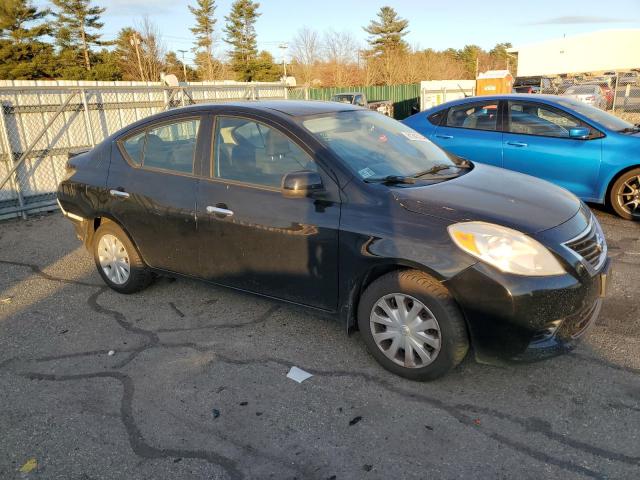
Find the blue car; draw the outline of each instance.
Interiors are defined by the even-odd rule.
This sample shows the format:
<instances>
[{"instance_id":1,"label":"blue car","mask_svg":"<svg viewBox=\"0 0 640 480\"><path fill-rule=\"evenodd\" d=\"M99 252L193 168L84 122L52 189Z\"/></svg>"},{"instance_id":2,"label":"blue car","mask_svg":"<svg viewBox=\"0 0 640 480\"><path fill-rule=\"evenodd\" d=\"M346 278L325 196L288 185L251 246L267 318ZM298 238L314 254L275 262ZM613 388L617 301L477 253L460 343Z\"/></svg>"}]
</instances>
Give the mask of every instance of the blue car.
<instances>
[{"instance_id":1,"label":"blue car","mask_svg":"<svg viewBox=\"0 0 640 480\"><path fill-rule=\"evenodd\" d=\"M610 205L619 216L628 219L640 219L640 127L598 109L572 99L555 96L514 94L465 98L443 104L405 119L404 123L416 130L449 152L469 160L493 165L535 176L560 185L585 201Z\"/></svg>"}]
</instances>

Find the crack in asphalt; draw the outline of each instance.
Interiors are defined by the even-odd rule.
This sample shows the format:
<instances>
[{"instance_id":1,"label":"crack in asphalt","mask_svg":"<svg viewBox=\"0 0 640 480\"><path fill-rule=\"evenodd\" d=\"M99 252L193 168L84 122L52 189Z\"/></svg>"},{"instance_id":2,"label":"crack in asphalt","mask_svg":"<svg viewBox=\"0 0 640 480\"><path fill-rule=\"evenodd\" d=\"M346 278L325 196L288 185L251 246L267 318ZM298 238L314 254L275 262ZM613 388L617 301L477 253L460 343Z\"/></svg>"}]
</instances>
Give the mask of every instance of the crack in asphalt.
<instances>
[{"instance_id":1,"label":"crack in asphalt","mask_svg":"<svg viewBox=\"0 0 640 480\"><path fill-rule=\"evenodd\" d=\"M488 437L538 461L544 462L575 473L598 479L606 476L582 465L556 458L534 448L501 434L476 425L471 417L466 412L478 412L517 424L527 431L540 434L551 440L576 450L598 457L631 465L640 465L640 458L614 452L555 433L549 422L536 417L522 418L492 409L468 404L451 404L433 397L401 388L386 380L364 372L341 370L321 370L304 367L310 373L322 377L341 377L358 378L375 384L406 399L422 401L449 414L453 418ZM199 345L194 342L161 342L157 333L182 332L221 328L240 328L267 321L281 306L274 305L250 322L207 325L202 327L149 330L135 327L122 312L99 305L98 297L110 289L106 287L52 276L43 272L38 266L19 262L0 261L2 263L29 267L35 273L47 280L100 288L86 299L88 306L97 313L109 316L122 328L128 332L145 337L146 342L139 347L126 350L129 356L111 368L117 370L127 365L143 352L153 348L189 348L202 352L212 352L219 361L233 365L243 365L273 363L287 367L291 367L291 362L280 358L264 357L249 359L240 359L229 357L214 351L213 347ZM234 460L214 452L197 450L163 449L154 447L146 443L133 418L132 403L135 389L133 380L123 372L112 371L70 375L56 375L31 372L20 375L37 380L64 381L106 377L117 379L123 386L123 396L121 402L121 416L129 437L129 441L134 452L144 458L166 458L171 457L198 458L221 466L234 478L244 478ZM52 356L40 357L32 361L39 362L104 354L106 349ZM593 362L601 366L612 368L634 374L640 373L637 369L613 365L599 359L580 354L572 354L580 359ZM0 363L1 369L18 359L10 358ZM247 446L254 454L261 453Z\"/></svg>"},{"instance_id":2,"label":"crack in asphalt","mask_svg":"<svg viewBox=\"0 0 640 480\"><path fill-rule=\"evenodd\" d=\"M31 380L58 381L68 381L101 378L109 378L117 380L122 384L123 392L120 404L120 417L127 433L129 443L134 453L142 458L151 459L185 458L200 459L219 466L225 470L231 479L243 479L244 475L239 469L236 461L227 457L208 450L194 450L167 448L158 448L147 443L142 433L135 422L133 414L133 399L135 391L134 381L126 374L119 372L100 372L72 375L59 375L28 372L20 375Z\"/></svg>"},{"instance_id":3,"label":"crack in asphalt","mask_svg":"<svg viewBox=\"0 0 640 480\"><path fill-rule=\"evenodd\" d=\"M101 285L82 281L69 279L62 277L55 276L47 273L38 265L24 262L19 262L4 260L0 260L0 264L10 265L23 267L31 269L32 273L44 279L61 283L75 285L90 287L101 287Z\"/></svg>"},{"instance_id":4,"label":"crack in asphalt","mask_svg":"<svg viewBox=\"0 0 640 480\"><path fill-rule=\"evenodd\" d=\"M281 309L281 305L275 304L270 307L270 308L253 320L241 323L235 322L219 324L210 324L202 326L194 327L163 328L153 330L158 333L167 333L186 332L203 330L221 328L230 329L239 328L262 323L269 319L276 312Z\"/></svg>"}]
</instances>

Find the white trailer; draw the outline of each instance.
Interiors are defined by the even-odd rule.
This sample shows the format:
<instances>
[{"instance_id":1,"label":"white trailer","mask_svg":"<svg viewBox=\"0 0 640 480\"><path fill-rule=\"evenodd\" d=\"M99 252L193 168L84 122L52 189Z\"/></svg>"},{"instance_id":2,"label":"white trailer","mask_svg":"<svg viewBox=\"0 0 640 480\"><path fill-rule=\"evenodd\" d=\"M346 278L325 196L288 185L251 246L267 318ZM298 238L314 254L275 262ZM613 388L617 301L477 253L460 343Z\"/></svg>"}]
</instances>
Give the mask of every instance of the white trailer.
<instances>
[{"instance_id":1,"label":"white trailer","mask_svg":"<svg viewBox=\"0 0 640 480\"><path fill-rule=\"evenodd\" d=\"M571 74L593 72L622 71L640 67L640 29L616 29L599 31L540 42L516 47L507 51L512 54L517 54L518 61L517 72L517 77L540 76L553 76L561 74Z\"/></svg>"}]
</instances>

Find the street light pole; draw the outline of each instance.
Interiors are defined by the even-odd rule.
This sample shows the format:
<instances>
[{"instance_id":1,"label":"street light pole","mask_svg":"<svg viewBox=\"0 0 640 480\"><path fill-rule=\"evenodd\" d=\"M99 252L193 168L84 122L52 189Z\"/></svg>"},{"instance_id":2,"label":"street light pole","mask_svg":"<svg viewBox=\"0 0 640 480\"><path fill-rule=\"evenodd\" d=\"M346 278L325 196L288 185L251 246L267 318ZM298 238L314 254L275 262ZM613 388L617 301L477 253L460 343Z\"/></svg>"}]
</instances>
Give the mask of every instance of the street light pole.
<instances>
[{"instance_id":1,"label":"street light pole","mask_svg":"<svg viewBox=\"0 0 640 480\"><path fill-rule=\"evenodd\" d=\"M141 81L145 81L145 78L143 70L142 65L139 49L139 45L141 44L141 40L137 32L134 32L130 39L130 45L134 46L137 58L138 65L141 78Z\"/></svg>"},{"instance_id":2,"label":"street light pole","mask_svg":"<svg viewBox=\"0 0 640 480\"><path fill-rule=\"evenodd\" d=\"M185 53L188 51L186 50L179 49L178 52L180 52L182 55L182 62L184 78L185 82L188 82L187 75L186 65L185 60Z\"/></svg>"},{"instance_id":3,"label":"street light pole","mask_svg":"<svg viewBox=\"0 0 640 480\"><path fill-rule=\"evenodd\" d=\"M288 47L288 43L281 43L278 48L279 48L284 51L283 52L283 63L284 81L286 82L287 77L286 62L286 51Z\"/></svg>"}]
</instances>

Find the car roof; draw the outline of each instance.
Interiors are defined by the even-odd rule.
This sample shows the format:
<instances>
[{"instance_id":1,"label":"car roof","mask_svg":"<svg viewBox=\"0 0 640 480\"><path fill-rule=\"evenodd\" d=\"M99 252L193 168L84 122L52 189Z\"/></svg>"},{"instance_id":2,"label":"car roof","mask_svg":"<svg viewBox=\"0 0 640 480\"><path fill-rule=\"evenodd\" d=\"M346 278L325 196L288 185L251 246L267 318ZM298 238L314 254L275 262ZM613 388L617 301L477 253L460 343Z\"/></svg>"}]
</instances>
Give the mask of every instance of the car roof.
<instances>
[{"instance_id":1,"label":"car roof","mask_svg":"<svg viewBox=\"0 0 640 480\"><path fill-rule=\"evenodd\" d=\"M295 117L315 115L362 109L359 107L348 104L335 102L312 100L253 100L247 101L199 104L171 110L171 112L184 111L220 110L228 109L233 110L242 110L258 112L266 112L271 111Z\"/></svg>"},{"instance_id":2,"label":"car roof","mask_svg":"<svg viewBox=\"0 0 640 480\"><path fill-rule=\"evenodd\" d=\"M453 100L439 105L429 110L438 110L452 106L468 103L485 102L505 100L526 100L547 102L552 104L557 102L561 97L565 102L567 98L556 95L536 94L503 94L501 95L494 95L466 97L465 98Z\"/></svg>"}]
</instances>

